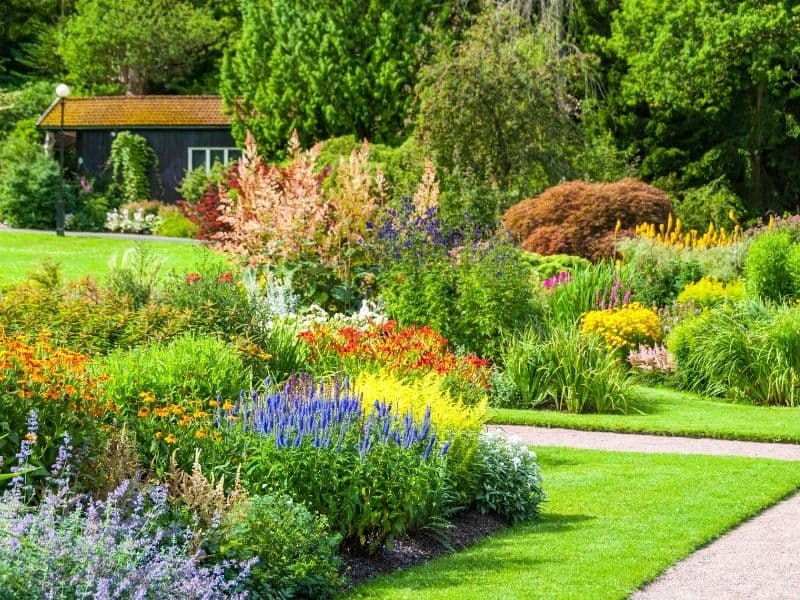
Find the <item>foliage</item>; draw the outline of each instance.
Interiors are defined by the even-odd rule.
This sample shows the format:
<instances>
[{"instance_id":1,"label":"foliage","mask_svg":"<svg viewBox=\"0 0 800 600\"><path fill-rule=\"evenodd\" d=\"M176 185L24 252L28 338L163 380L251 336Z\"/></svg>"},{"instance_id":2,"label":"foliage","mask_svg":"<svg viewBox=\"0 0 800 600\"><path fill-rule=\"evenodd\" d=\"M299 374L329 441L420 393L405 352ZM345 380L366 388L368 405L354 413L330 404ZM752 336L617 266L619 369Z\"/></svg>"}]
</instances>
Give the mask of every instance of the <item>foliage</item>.
<instances>
[{"instance_id":1,"label":"foliage","mask_svg":"<svg viewBox=\"0 0 800 600\"><path fill-rule=\"evenodd\" d=\"M193 65L219 36L221 28L210 12L188 1L148 0L76 0L73 14L64 22L64 34L60 37L57 50L69 75L68 79L84 86L97 86L103 89L140 95L174 87L176 80L190 72Z\"/></svg>"},{"instance_id":2,"label":"foliage","mask_svg":"<svg viewBox=\"0 0 800 600\"><path fill-rule=\"evenodd\" d=\"M432 27L449 16L453 3L447 2L435 5L419 0L407 0L390 6L376 1L366 3L354 0L320 2L307 6L284 0L277 0L267 4L258 0L245 0L241 5L243 27L238 41L223 63L221 92L235 116L234 133L242 141L246 130L252 132L265 152L271 155L277 154L293 129L299 131L305 144L337 135L354 134L360 140L392 143L400 140L407 111L413 104L412 88L416 70L432 37Z\"/></svg>"},{"instance_id":3,"label":"foliage","mask_svg":"<svg viewBox=\"0 0 800 600\"><path fill-rule=\"evenodd\" d=\"M140 308L155 298L163 262L146 246L140 244L127 250L119 257L115 257L115 261L108 274L107 281L109 290L121 298L125 298L136 308Z\"/></svg>"},{"instance_id":4,"label":"foliage","mask_svg":"<svg viewBox=\"0 0 800 600\"><path fill-rule=\"evenodd\" d=\"M243 476L255 493L277 487L308 504L309 508L327 516L332 527L341 533L349 543L376 549L385 542L443 517L446 511L445 458L450 442L441 443L438 434L431 426L429 411L420 422L408 414L400 415L386 402L376 403L372 411L364 418L360 399L338 380L327 386L301 379L291 380L279 390L253 394L221 415L222 421L228 423L228 432L248 433L242 442L247 445ZM320 486L319 473L326 473L326 486Z\"/></svg>"},{"instance_id":5,"label":"foliage","mask_svg":"<svg viewBox=\"0 0 800 600\"><path fill-rule=\"evenodd\" d=\"M514 406L528 408L551 407L557 410L575 413L590 412L625 412L631 396L631 389L624 369L612 354L608 352L600 338L579 333L572 326L551 328L548 337L544 339L534 332L528 332L510 342L503 357L506 373L515 389Z\"/></svg>"},{"instance_id":6,"label":"foliage","mask_svg":"<svg viewBox=\"0 0 800 600\"><path fill-rule=\"evenodd\" d=\"M39 151L34 154L10 161L0 172L0 221L12 227L42 229L49 229L55 226L56 205L61 183L60 169L56 162ZM69 211L74 203L74 191L70 185L64 185L65 206Z\"/></svg>"},{"instance_id":7,"label":"foliage","mask_svg":"<svg viewBox=\"0 0 800 600\"><path fill-rule=\"evenodd\" d=\"M37 467L51 464L55 459L58 440L66 433L81 446L86 443L88 452L95 453L102 434L99 424L115 410L113 402L107 401L103 392L103 376L95 377L87 370L89 356L55 347L47 334L43 332L35 342L29 343L19 337L0 334L0 440L0 464L9 459L22 441L23 432L29 431L28 441L35 442L35 463ZM26 428L31 411L37 414L36 429Z\"/></svg>"},{"instance_id":8,"label":"foliage","mask_svg":"<svg viewBox=\"0 0 800 600\"><path fill-rule=\"evenodd\" d=\"M744 302L725 304L713 307L673 329L668 338L668 347L676 359L681 387L690 390L763 405L780 405L795 406L800 404L800 374L797 369L800 364L800 336L800 308L784 306L769 308L757 303Z\"/></svg>"},{"instance_id":9,"label":"foliage","mask_svg":"<svg viewBox=\"0 0 800 600\"><path fill-rule=\"evenodd\" d=\"M238 193L239 188L237 170L229 166L220 185L214 186L208 186L198 200L194 203L183 200L176 201L176 205L183 214L198 227L197 238L203 240L214 240L218 234L232 231L230 225L222 220L222 206L220 189L224 187L229 190L230 194Z\"/></svg>"},{"instance_id":10,"label":"foliage","mask_svg":"<svg viewBox=\"0 0 800 600\"><path fill-rule=\"evenodd\" d=\"M705 231L712 222L718 227L730 225L731 215L737 218L747 215L741 199L732 190L724 179L720 178L695 188L688 189L683 193L683 197L676 203L675 208L677 214L687 230Z\"/></svg>"},{"instance_id":11,"label":"foliage","mask_svg":"<svg viewBox=\"0 0 800 600\"><path fill-rule=\"evenodd\" d=\"M701 279L702 275L710 275L729 281L737 271L736 263L738 246L731 246L733 252L726 247L718 249L728 259L726 264L720 261L715 264L709 261L705 263L713 269L710 273L699 261L704 257L712 258L711 250L694 251L660 243L647 238L623 239L617 246L622 257L628 274L628 280L634 291L634 298L645 304L662 306L670 304L685 286ZM729 265L734 261L734 266Z\"/></svg>"},{"instance_id":12,"label":"foliage","mask_svg":"<svg viewBox=\"0 0 800 600\"><path fill-rule=\"evenodd\" d=\"M238 504L225 516L219 534L219 552L225 559L246 563L257 557L258 561L251 569L248 587L260 597L267 597L279 600L299 597L328 598L334 595L340 585L338 549L340 537L329 532L326 518L314 515L301 503L295 502L288 495L263 495L250 498Z\"/></svg>"},{"instance_id":13,"label":"foliage","mask_svg":"<svg viewBox=\"0 0 800 600\"><path fill-rule=\"evenodd\" d=\"M132 307L129 298L119 296L110 290L102 288L89 278L65 284L61 283L58 268L52 264L43 271L35 274L35 278L21 284L0 297L0 321L7 332L32 337L45 328L49 330L55 344L89 354L105 353L116 347L129 347L147 340L155 341L171 338L187 328L190 314L167 306L146 304L137 309Z\"/></svg>"},{"instance_id":14,"label":"foliage","mask_svg":"<svg viewBox=\"0 0 800 600\"><path fill-rule=\"evenodd\" d=\"M741 299L744 295L744 286L741 280L735 280L726 284L709 277L703 277L699 282L687 284L677 297L677 301L684 304L693 303L702 307L707 307L722 302Z\"/></svg>"},{"instance_id":15,"label":"foliage","mask_svg":"<svg viewBox=\"0 0 800 600\"><path fill-rule=\"evenodd\" d=\"M677 189L693 188L724 176L751 213L762 213L768 208L785 209L796 205L798 137L797 130L798 104L794 89L794 57L798 50L797 30L800 14L797 6L781 1L742 0L733 4L724 0L691 0L686 2L622 0L611 22L611 36L605 46L611 57L610 88L606 111L623 144L642 156L641 173L645 178L672 178Z\"/></svg>"},{"instance_id":16,"label":"foliage","mask_svg":"<svg viewBox=\"0 0 800 600\"><path fill-rule=\"evenodd\" d=\"M537 192L564 177L574 176L569 156L580 143L580 136L573 117L577 114L577 102L570 92L569 83L576 81L586 65L582 54L551 47L547 33L523 21L510 4L492 8L488 4L458 46L441 45L432 62L421 69L417 91L420 101L415 133L425 147L432 151L433 160L443 171L447 180L467 179L480 190L496 188L517 198Z\"/></svg>"},{"instance_id":17,"label":"foliage","mask_svg":"<svg viewBox=\"0 0 800 600\"><path fill-rule=\"evenodd\" d=\"M131 424L131 428L137 435L141 448L156 468L165 471L171 451L176 450L178 464L188 469L192 463L194 446L214 437L212 418L217 407L223 404L230 405L249 384L249 377L235 348L213 337L185 334L165 344L153 343L128 350L114 352L99 362L98 368L108 376L105 389L106 397L118 407L122 418Z\"/></svg>"},{"instance_id":18,"label":"foliage","mask_svg":"<svg viewBox=\"0 0 800 600\"><path fill-rule=\"evenodd\" d=\"M630 275L627 269L621 271L607 261L576 268L572 272L570 281L553 287L545 296L547 310L545 320L545 324L578 326L580 320L583 314L598 307L599 302L606 299L607 292L618 286L630 289Z\"/></svg>"},{"instance_id":19,"label":"foliage","mask_svg":"<svg viewBox=\"0 0 800 600\"><path fill-rule=\"evenodd\" d=\"M800 288L797 284L796 266L800 266L800 246L793 244L789 232L782 230L764 232L755 238L749 246L745 263L745 275L748 292L755 297L778 302L800 296Z\"/></svg>"},{"instance_id":20,"label":"foliage","mask_svg":"<svg viewBox=\"0 0 800 600\"><path fill-rule=\"evenodd\" d=\"M182 180L177 189L180 194L182 199L192 205L197 204L209 189L225 183L227 176L228 167L216 161L212 165L208 174L204 166L202 166L186 172Z\"/></svg>"},{"instance_id":21,"label":"foliage","mask_svg":"<svg viewBox=\"0 0 800 600\"><path fill-rule=\"evenodd\" d=\"M130 598L159 596L192 599L213 599L246 598L241 589L247 578L251 563L224 563L211 567L201 565L202 553L193 549L195 532L180 528L163 526L168 513L166 488L158 486L140 489L127 480L102 500L81 495L72 487L71 438L65 435L48 485L39 503L28 505L23 500L23 475L19 475L0 499L0 572L0 586L14 598L31 600L44 597L67 598L85 596L104 597L112 590L120 597ZM19 469L27 466L30 448L24 445L18 455Z\"/></svg>"},{"instance_id":22,"label":"foliage","mask_svg":"<svg viewBox=\"0 0 800 600\"><path fill-rule=\"evenodd\" d=\"M108 163L112 170L113 182L109 193L120 197L125 202L134 202L147 199L151 196L149 173L157 168L157 157L154 151L143 136L126 131L117 133L112 143Z\"/></svg>"},{"instance_id":23,"label":"foliage","mask_svg":"<svg viewBox=\"0 0 800 600\"><path fill-rule=\"evenodd\" d=\"M661 336L661 327L658 315L653 309L644 307L638 302L633 302L626 305L587 312L583 317L581 325L581 332L598 334L604 341L608 350L630 350L642 344L656 342Z\"/></svg>"},{"instance_id":24,"label":"foliage","mask_svg":"<svg viewBox=\"0 0 800 600\"><path fill-rule=\"evenodd\" d=\"M671 211L670 199L658 189L633 179L624 179L618 182L595 184L578 181L565 182L552 187L536 197L527 199L510 208L503 216L503 225L522 246L526 250L546 255L564 253L594 260L614 256L614 245L617 239L629 235L637 224L646 221L666 222Z\"/></svg>"},{"instance_id":25,"label":"foliage","mask_svg":"<svg viewBox=\"0 0 800 600\"><path fill-rule=\"evenodd\" d=\"M590 264L589 261L581 257L558 254L545 256L532 252L523 251L521 255L523 260L532 267L533 271L540 279L544 279L558 275L561 271L570 273L577 269L586 267Z\"/></svg>"},{"instance_id":26,"label":"foliage","mask_svg":"<svg viewBox=\"0 0 800 600\"><path fill-rule=\"evenodd\" d=\"M199 231L199 226L181 214L180 210L176 207L170 206L159 209L159 217L160 222L155 228L154 233L160 236L184 238L194 238Z\"/></svg>"},{"instance_id":27,"label":"foliage","mask_svg":"<svg viewBox=\"0 0 800 600\"><path fill-rule=\"evenodd\" d=\"M526 326L541 319L541 309L530 292L530 269L522 259L519 252L502 239L482 244L468 244L449 253L445 252L445 245L430 249L424 242L419 252L413 247L403 252L390 268L382 273L379 278L381 297L389 313L403 325L428 325L440 331L457 347L485 356L494 357L498 356L500 336L522 330Z\"/></svg>"},{"instance_id":28,"label":"foliage","mask_svg":"<svg viewBox=\"0 0 800 600\"><path fill-rule=\"evenodd\" d=\"M539 515L542 502L546 500L540 468L536 461L536 455L525 446L498 433L481 434L477 453L480 466L479 489L475 501L477 509L482 513L492 512L513 523L529 520Z\"/></svg>"}]
</instances>

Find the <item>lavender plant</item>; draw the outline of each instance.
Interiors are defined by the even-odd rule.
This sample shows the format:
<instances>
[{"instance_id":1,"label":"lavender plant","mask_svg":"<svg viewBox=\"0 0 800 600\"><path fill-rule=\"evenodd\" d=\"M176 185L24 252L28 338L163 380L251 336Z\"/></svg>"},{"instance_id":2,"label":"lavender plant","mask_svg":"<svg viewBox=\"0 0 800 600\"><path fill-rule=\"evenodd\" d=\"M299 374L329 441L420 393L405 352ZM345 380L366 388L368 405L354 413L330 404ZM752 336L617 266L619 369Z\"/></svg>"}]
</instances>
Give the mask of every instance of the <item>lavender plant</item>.
<instances>
[{"instance_id":1,"label":"lavender plant","mask_svg":"<svg viewBox=\"0 0 800 600\"><path fill-rule=\"evenodd\" d=\"M333 528L343 534L346 543L376 547L393 538L443 516L447 511L446 456L450 441L440 442L430 422L430 411L419 422L409 414L399 415L388 402L378 402L364 415L361 399L351 392L347 381L334 381L331 385L318 384L307 378L294 378L281 388L243 397L231 411L219 413L220 427L245 440L247 458L243 470L251 488L258 492L278 487L327 517ZM324 473L324 485L319 479Z\"/></svg>"},{"instance_id":2,"label":"lavender plant","mask_svg":"<svg viewBox=\"0 0 800 600\"><path fill-rule=\"evenodd\" d=\"M35 441L36 414L32 413L30 431L21 445L10 486L0 498L0 589L10 594L6 597L23 599L54 598L167 598L209 600L246 597L244 584L255 561L243 564L230 562L204 567L202 551L194 551L195 532L180 528L167 529L162 525L167 519L167 490L162 486L139 487L127 480L102 501L72 490L71 439L65 435L46 487L36 505L28 501L31 491L25 480Z\"/></svg>"}]
</instances>

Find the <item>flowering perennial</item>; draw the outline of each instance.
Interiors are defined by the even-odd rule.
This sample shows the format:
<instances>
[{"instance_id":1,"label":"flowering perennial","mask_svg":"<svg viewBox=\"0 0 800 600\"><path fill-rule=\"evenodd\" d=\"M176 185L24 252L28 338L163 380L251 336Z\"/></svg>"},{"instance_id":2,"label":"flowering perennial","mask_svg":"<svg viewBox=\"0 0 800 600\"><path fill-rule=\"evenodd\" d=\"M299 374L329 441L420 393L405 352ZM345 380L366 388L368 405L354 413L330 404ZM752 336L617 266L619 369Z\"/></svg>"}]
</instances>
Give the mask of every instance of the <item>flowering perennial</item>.
<instances>
[{"instance_id":1,"label":"flowering perennial","mask_svg":"<svg viewBox=\"0 0 800 600\"><path fill-rule=\"evenodd\" d=\"M413 374L418 375L433 372L443 375L453 374L484 388L488 386L490 370L488 361L471 354L461 357L450 351L448 340L427 326L399 328L395 321L388 321L382 325L374 324L362 331L353 327L334 328L323 326L315 326L299 335L311 349L310 361L317 362L333 357L343 361L350 361L360 365L369 364L381 366L401 375Z\"/></svg>"},{"instance_id":2,"label":"flowering perennial","mask_svg":"<svg viewBox=\"0 0 800 600\"><path fill-rule=\"evenodd\" d=\"M634 348L639 344L657 341L661 335L661 328L659 318L656 312L636 302L616 308L612 308L587 312L582 316L581 333L598 333L604 340L607 348L611 350Z\"/></svg>"},{"instance_id":3,"label":"flowering perennial","mask_svg":"<svg viewBox=\"0 0 800 600\"><path fill-rule=\"evenodd\" d=\"M628 362L634 367L642 371L649 372L674 373L677 367L673 356L662 344L657 344L653 346L639 345L638 349L630 351L627 358Z\"/></svg>"},{"instance_id":4,"label":"flowering perennial","mask_svg":"<svg viewBox=\"0 0 800 600\"><path fill-rule=\"evenodd\" d=\"M740 242L743 237L741 226L736 221L735 216L731 210L730 218L734 223L733 231L729 233L724 227L716 228L714 222L710 223L707 231L702 235L696 230L684 231L680 218L674 220L670 214L666 224L643 223L636 227L636 235L654 240L665 245L694 250L724 246Z\"/></svg>"},{"instance_id":5,"label":"flowering perennial","mask_svg":"<svg viewBox=\"0 0 800 600\"><path fill-rule=\"evenodd\" d=\"M544 280L542 284L545 289L549 291L556 287L569 282L573 279L569 272L562 270L557 274Z\"/></svg>"},{"instance_id":6,"label":"flowering perennial","mask_svg":"<svg viewBox=\"0 0 800 600\"><path fill-rule=\"evenodd\" d=\"M219 412L218 419L219 425L229 429L235 427L247 432L273 437L276 449L297 448L305 444L318 449L331 449L339 452L356 437L358 450L362 456L367 454L375 443L400 446L403 450L415 449L422 451L426 461L437 446L437 435L431 424L431 410L427 409L421 420L416 419L410 411L402 415L387 401L374 401L370 411L362 411L362 399L351 391L348 381L334 380L331 385L317 384L310 378L292 378L280 389L262 393L254 392L248 397L243 395L234 407ZM449 443L445 443L439 450L442 455L446 454Z\"/></svg>"}]
</instances>

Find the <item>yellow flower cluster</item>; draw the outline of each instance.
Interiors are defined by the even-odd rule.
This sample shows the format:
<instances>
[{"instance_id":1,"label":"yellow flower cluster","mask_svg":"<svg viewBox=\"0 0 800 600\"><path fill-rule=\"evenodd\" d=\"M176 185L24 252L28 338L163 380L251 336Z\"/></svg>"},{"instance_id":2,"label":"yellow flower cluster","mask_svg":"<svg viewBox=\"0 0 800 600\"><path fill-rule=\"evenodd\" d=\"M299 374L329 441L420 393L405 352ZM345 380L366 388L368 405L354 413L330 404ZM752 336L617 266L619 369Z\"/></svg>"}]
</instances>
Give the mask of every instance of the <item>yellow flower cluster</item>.
<instances>
[{"instance_id":1,"label":"yellow flower cluster","mask_svg":"<svg viewBox=\"0 0 800 600\"><path fill-rule=\"evenodd\" d=\"M634 302L620 307L587 312L582 316L581 333L595 333L601 336L610 350L638 348L639 344L646 344L650 345L658 340L661 335L662 331L658 315L654 310L645 307L638 302Z\"/></svg>"},{"instance_id":2,"label":"yellow flower cluster","mask_svg":"<svg viewBox=\"0 0 800 600\"><path fill-rule=\"evenodd\" d=\"M727 284L720 282L713 278L707 277L703 277L699 282L687 284L677 297L677 301L684 304L692 302L700 306L709 306L729 300L739 299L744 296L744 287L742 281L738 279Z\"/></svg>"},{"instance_id":3,"label":"yellow flower cluster","mask_svg":"<svg viewBox=\"0 0 800 600\"><path fill-rule=\"evenodd\" d=\"M649 223L641 224L636 227L636 235L654 240L662 244L676 247L680 249L686 248L694 250L725 246L738 242L742 240L742 230L735 217L732 210L728 217L733 221L734 225L732 232L728 233L724 227L717 229L714 223L710 223L707 231L702 235L696 230L684 231L680 218L674 220L670 214L667 224L659 224Z\"/></svg>"},{"instance_id":4,"label":"yellow flower cluster","mask_svg":"<svg viewBox=\"0 0 800 600\"><path fill-rule=\"evenodd\" d=\"M397 375L390 371L384 371L377 373L363 373L359 375L354 384L355 391L362 395L362 403L365 412L371 411L375 401L384 400L401 414L411 411L415 417L421 419L430 405L431 411L431 421L441 436L466 432L480 433L488 417L487 410L488 402L486 397L474 406L467 406L459 399L453 398L446 390L442 389L442 377L434 373L430 373L420 378L410 381L401 380Z\"/></svg>"}]
</instances>

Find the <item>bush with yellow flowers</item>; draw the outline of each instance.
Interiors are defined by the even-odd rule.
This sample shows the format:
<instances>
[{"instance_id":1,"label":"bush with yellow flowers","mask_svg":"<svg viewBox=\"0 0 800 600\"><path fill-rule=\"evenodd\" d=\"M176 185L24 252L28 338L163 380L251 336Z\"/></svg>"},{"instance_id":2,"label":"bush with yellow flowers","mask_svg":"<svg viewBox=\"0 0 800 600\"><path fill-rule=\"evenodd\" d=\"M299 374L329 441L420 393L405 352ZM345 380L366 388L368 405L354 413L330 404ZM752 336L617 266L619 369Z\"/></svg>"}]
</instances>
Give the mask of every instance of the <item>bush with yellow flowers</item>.
<instances>
[{"instance_id":1,"label":"bush with yellow flowers","mask_svg":"<svg viewBox=\"0 0 800 600\"><path fill-rule=\"evenodd\" d=\"M699 281L694 283L687 284L677 297L677 301L682 304L686 304L693 303L699 306L704 307L712 306L727 301L740 299L744 297L744 286L741 280L737 279L727 284L706 276Z\"/></svg>"},{"instance_id":2,"label":"bush with yellow flowers","mask_svg":"<svg viewBox=\"0 0 800 600\"><path fill-rule=\"evenodd\" d=\"M87 444L91 452L102 433L102 425L116 410L115 406L105 400L102 391L104 375L100 373L92 375L87 369L90 358L86 355L54 346L48 332L41 332L35 341L29 342L19 336L8 336L0 329L0 463L11 461L26 431L30 441L36 441L37 459L44 465L50 465L55 459L57 449L65 434L69 435L74 446L80 448ZM29 432L27 422L32 411L36 412L37 431Z\"/></svg>"},{"instance_id":3,"label":"bush with yellow flowers","mask_svg":"<svg viewBox=\"0 0 800 600\"><path fill-rule=\"evenodd\" d=\"M401 415L411 413L415 419L422 419L430 409L430 419L441 439L447 439L452 441L448 455L449 470L454 480L452 488L465 497L459 499L465 502L472 501L470 496L476 484L476 473L475 454L479 439L479 435L488 419L488 400L485 396L475 404L466 405L461 399L452 396L443 377L434 373L411 379L401 377L394 372L385 369L376 373L362 372L354 382L354 390L360 395L365 414L372 411L376 402L385 402Z\"/></svg>"},{"instance_id":4,"label":"bush with yellow flowers","mask_svg":"<svg viewBox=\"0 0 800 600\"><path fill-rule=\"evenodd\" d=\"M652 309L644 306L638 302L633 302L629 304L614 308L590 311L583 315L581 326L581 333L595 333L601 336L609 350L628 350L636 348L641 344L651 344L657 341L661 337L662 331L658 314Z\"/></svg>"}]
</instances>

